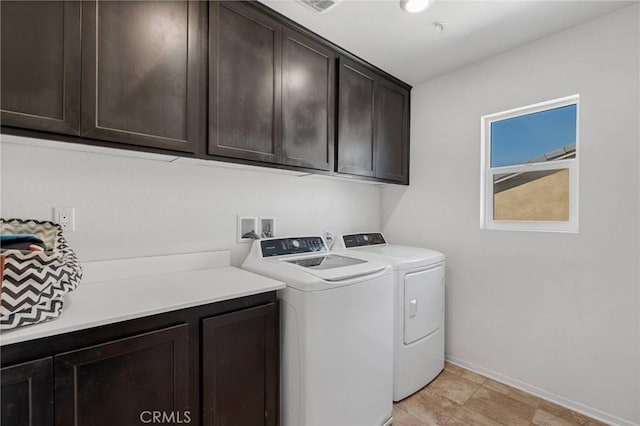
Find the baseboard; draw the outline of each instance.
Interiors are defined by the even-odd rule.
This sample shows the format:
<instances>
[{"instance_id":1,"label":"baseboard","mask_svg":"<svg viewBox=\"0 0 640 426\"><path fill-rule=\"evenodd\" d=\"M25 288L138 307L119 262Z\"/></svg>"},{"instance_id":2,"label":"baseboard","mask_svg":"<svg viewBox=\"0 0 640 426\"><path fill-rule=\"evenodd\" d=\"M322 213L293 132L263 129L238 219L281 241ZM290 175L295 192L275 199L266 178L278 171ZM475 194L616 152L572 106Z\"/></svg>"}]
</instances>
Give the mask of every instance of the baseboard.
<instances>
[{"instance_id":1,"label":"baseboard","mask_svg":"<svg viewBox=\"0 0 640 426\"><path fill-rule=\"evenodd\" d=\"M444 358L451 363L467 369L502 383L508 385L526 392L548 401L585 415L610 425L615 426L640 426L640 424L629 421L569 399L552 393L496 372L448 354Z\"/></svg>"}]
</instances>

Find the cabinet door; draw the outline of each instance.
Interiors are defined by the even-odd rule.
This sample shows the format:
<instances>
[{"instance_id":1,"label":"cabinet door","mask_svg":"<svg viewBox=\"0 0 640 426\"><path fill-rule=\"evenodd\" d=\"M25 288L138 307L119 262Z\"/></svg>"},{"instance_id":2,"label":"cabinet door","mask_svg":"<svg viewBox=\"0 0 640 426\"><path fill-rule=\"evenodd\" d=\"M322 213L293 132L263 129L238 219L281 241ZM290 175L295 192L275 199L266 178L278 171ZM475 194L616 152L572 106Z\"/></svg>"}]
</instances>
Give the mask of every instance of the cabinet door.
<instances>
[{"instance_id":1,"label":"cabinet door","mask_svg":"<svg viewBox=\"0 0 640 426\"><path fill-rule=\"evenodd\" d=\"M57 426L78 425L106 426L148 423L152 415L148 412L159 411L173 416L171 423L177 423L180 418L184 424L187 417L196 416L189 411L190 393L189 326L184 324L74 351L56 356L54 361L56 421Z\"/></svg>"},{"instance_id":2,"label":"cabinet door","mask_svg":"<svg viewBox=\"0 0 640 426\"><path fill-rule=\"evenodd\" d=\"M408 184L409 140L409 91L402 87L386 79L380 78L376 82L375 105L375 177L396 182Z\"/></svg>"},{"instance_id":3,"label":"cabinet door","mask_svg":"<svg viewBox=\"0 0 640 426\"><path fill-rule=\"evenodd\" d=\"M203 5L198 2L170 1L92 1L83 3L82 34L82 136L134 145L194 153L199 135L199 92L203 90L199 85L201 27L200 16Z\"/></svg>"},{"instance_id":4,"label":"cabinet door","mask_svg":"<svg viewBox=\"0 0 640 426\"><path fill-rule=\"evenodd\" d=\"M272 303L264 306L206 319L202 323L203 353L203 425L276 425L278 421L278 329L277 306Z\"/></svg>"},{"instance_id":5,"label":"cabinet door","mask_svg":"<svg viewBox=\"0 0 640 426\"><path fill-rule=\"evenodd\" d=\"M364 176L374 176L374 154L375 150L374 129L374 98L375 76L373 72L358 64L345 58L340 58L339 74L338 137L338 172Z\"/></svg>"},{"instance_id":6,"label":"cabinet door","mask_svg":"<svg viewBox=\"0 0 640 426\"><path fill-rule=\"evenodd\" d=\"M51 357L4 368L0 371L1 381L1 409L0 424L10 426L53 426L53 392L52 361Z\"/></svg>"},{"instance_id":7,"label":"cabinet door","mask_svg":"<svg viewBox=\"0 0 640 426\"><path fill-rule=\"evenodd\" d=\"M335 55L332 50L293 30L285 29L283 45L283 92L282 96L283 132L282 140L283 163L291 165L324 170L332 170L334 153L335 77Z\"/></svg>"},{"instance_id":8,"label":"cabinet door","mask_svg":"<svg viewBox=\"0 0 640 426\"><path fill-rule=\"evenodd\" d=\"M211 2L209 12L209 129L208 154L266 162L278 162L280 158L281 86L281 24L245 4L238 2Z\"/></svg>"},{"instance_id":9,"label":"cabinet door","mask_svg":"<svg viewBox=\"0 0 640 426\"><path fill-rule=\"evenodd\" d=\"M0 5L1 25L0 35L1 77L0 89L1 95L1 120L3 125L75 135L79 134L80 106L80 2L44 1L33 2L15 1L1 1Z\"/></svg>"}]
</instances>

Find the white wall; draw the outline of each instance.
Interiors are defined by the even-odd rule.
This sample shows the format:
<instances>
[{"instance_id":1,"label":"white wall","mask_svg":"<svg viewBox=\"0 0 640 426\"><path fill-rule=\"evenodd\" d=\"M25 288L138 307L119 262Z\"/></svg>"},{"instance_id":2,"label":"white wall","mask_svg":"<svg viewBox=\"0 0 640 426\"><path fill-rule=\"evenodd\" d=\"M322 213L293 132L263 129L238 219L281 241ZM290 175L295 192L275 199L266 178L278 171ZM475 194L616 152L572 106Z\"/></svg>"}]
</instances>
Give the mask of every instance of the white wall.
<instances>
[{"instance_id":1,"label":"white wall","mask_svg":"<svg viewBox=\"0 0 640 426\"><path fill-rule=\"evenodd\" d=\"M337 232L355 229L380 229L380 188L371 185L318 178L185 164L175 164L145 159L17 145L5 142L12 137L3 136L1 166L2 218L16 217L51 220L53 206L75 206L77 231L65 234L82 261L231 248L232 264L239 265L249 251L250 244L236 244L236 215L276 216L278 235L320 234L325 227Z\"/></svg>"},{"instance_id":2,"label":"white wall","mask_svg":"<svg viewBox=\"0 0 640 426\"><path fill-rule=\"evenodd\" d=\"M447 254L447 355L453 360L616 424L640 423L639 224L639 17L638 4L419 85L412 91L411 184L409 188L386 187L382 190L383 228L391 241L436 248ZM580 230L579 234L489 231L479 230L480 116L576 93L580 94Z\"/></svg>"}]
</instances>

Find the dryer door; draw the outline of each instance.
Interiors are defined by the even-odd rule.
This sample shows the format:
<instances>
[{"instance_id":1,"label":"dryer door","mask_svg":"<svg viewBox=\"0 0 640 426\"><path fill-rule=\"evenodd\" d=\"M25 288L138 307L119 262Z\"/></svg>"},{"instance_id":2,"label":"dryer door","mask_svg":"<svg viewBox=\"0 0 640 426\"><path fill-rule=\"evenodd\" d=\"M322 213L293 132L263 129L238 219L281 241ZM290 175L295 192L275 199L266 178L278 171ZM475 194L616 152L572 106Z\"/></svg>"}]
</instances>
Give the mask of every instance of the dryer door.
<instances>
[{"instance_id":1,"label":"dryer door","mask_svg":"<svg viewBox=\"0 0 640 426\"><path fill-rule=\"evenodd\" d=\"M443 313L444 305L444 266L439 266L434 268L407 274L404 280L404 344L410 344L436 331L441 327L444 317Z\"/></svg>"}]
</instances>

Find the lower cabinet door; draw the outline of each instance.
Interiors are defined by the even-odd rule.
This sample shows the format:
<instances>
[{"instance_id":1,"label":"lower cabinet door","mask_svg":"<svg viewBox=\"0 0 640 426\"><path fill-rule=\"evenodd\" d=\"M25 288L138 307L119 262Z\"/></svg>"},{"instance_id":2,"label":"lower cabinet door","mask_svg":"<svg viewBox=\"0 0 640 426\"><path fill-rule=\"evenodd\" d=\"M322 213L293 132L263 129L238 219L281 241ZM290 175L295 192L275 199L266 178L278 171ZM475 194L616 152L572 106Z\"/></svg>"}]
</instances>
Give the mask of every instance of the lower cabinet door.
<instances>
[{"instance_id":1,"label":"lower cabinet door","mask_svg":"<svg viewBox=\"0 0 640 426\"><path fill-rule=\"evenodd\" d=\"M54 356L55 395L55 419L58 426L77 425L106 426L154 423L176 424L189 423L196 413L192 413L189 406L190 400L189 325L183 324Z\"/></svg>"},{"instance_id":2,"label":"lower cabinet door","mask_svg":"<svg viewBox=\"0 0 640 426\"><path fill-rule=\"evenodd\" d=\"M53 426L53 391L52 368L52 357L46 358L0 369L1 382L0 425L5 426Z\"/></svg>"},{"instance_id":3,"label":"lower cabinet door","mask_svg":"<svg viewBox=\"0 0 640 426\"><path fill-rule=\"evenodd\" d=\"M231 426L238 425L276 425L278 421L278 362L278 328L277 305L273 303L267 305L206 319L202 323L203 352L202 356L203 376L203 425Z\"/></svg>"}]
</instances>

